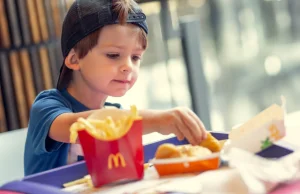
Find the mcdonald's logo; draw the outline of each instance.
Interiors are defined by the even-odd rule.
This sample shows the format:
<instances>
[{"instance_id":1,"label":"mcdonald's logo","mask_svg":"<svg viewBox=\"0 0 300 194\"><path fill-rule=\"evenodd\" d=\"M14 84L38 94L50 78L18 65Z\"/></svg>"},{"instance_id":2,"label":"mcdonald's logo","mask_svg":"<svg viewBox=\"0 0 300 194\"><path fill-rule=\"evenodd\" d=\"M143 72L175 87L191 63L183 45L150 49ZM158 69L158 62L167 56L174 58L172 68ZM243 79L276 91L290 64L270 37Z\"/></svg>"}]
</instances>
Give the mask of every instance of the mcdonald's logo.
<instances>
[{"instance_id":1,"label":"mcdonald's logo","mask_svg":"<svg viewBox=\"0 0 300 194\"><path fill-rule=\"evenodd\" d=\"M113 164L115 168L118 168L121 163L122 168L123 167L127 166L126 165L126 163L122 154L119 153L115 154L110 154L108 158L108 169L112 169L113 168Z\"/></svg>"}]
</instances>

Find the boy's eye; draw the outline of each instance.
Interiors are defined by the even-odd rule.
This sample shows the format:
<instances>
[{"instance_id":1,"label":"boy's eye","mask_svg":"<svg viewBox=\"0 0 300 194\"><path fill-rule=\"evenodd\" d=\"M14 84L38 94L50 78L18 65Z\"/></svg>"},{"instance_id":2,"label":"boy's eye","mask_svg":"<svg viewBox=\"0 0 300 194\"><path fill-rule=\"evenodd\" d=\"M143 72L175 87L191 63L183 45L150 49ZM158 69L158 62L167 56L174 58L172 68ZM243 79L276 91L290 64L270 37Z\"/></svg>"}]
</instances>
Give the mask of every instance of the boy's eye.
<instances>
[{"instance_id":1,"label":"boy's eye","mask_svg":"<svg viewBox=\"0 0 300 194\"><path fill-rule=\"evenodd\" d=\"M135 61L137 61L141 60L141 57L139 56L134 56L131 58Z\"/></svg>"},{"instance_id":2,"label":"boy's eye","mask_svg":"<svg viewBox=\"0 0 300 194\"><path fill-rule=\"evenodd\" d=\"M119 57L121 55L117 54L107 54L107 57L113 59L115 59Z\"/></svg>"}]
</instances>

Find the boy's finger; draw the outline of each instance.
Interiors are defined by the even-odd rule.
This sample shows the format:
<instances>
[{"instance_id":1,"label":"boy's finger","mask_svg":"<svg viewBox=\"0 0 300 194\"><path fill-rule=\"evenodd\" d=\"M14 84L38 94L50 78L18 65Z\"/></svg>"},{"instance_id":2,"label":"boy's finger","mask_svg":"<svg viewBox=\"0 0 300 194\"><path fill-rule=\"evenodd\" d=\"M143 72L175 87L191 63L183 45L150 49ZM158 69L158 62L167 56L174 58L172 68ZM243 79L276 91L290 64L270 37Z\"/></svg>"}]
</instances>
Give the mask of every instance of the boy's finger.
<instances>
[{"instance_id":1,"label":"boy's finger","mask_svg":"<svg viewBox=\"0 0 300 194\"><path fill-rule=\"evenodd\" d=\"M179 141L185 140L184 139L184 135L177 127L176 130L174 133Z\"/></svg>"},{"instance_id":2,"label":"boy's finger","mask_svg":"<svg viewBox=\"0 0 300 194\"><path fill-rule=\"evenodd\" d=\"M185 124L190 122L186 121L187 119L188 118L184 118L181 114L178 121L178 128L181 132L187 139L191 144L196 145L197 143L197 141L192 132L191 127L187 124Z\"/></svg>"},{"instance_id":3,"label":"boy's finger","mask_svg":"<svg viewBox=\"0 0 300 194\"><path fill-rule=\"evenodd\" d=\"M189 110L188 113L190 116L194 118L198 125L202 133L202 140L206 139L207 137L206 129L203 123L199 118L193 111Z\"/></svg>"},{"instance_id":4,"label":"boy's finger","mask_svg":"<svg viewBox=\"0 0 300 194\"><path fill-rule=\"evenodd\" d=\"M185 124L188 128L192 135L194 139L196 144L200 143L202 141L203 137L203 132L202 130L195 119L188 113L190 111L186 111L182 113L183 117L182 120L183 120Z\"/></svg>"}]
</instances>

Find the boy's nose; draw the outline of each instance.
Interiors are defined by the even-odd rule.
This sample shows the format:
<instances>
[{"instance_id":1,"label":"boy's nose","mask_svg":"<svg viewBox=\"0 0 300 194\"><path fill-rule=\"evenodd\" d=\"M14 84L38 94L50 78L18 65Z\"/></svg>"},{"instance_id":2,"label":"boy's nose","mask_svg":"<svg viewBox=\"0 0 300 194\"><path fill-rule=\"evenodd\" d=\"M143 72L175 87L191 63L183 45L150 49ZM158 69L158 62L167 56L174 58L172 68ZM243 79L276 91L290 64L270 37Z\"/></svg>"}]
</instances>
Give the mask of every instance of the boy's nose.
<instances>
[{"instance_id":1,"label":"boy's nose","mask_svg":"<svg viewBox=\"0 0 300 194\"><path fill-rule=\"evenodd\" d=\"M131 72L133 67L133 64L131 59L132 58L128 59L125 61L123 66L121 67L121 71L124 72Z\"/></svg>"}]
</instances>

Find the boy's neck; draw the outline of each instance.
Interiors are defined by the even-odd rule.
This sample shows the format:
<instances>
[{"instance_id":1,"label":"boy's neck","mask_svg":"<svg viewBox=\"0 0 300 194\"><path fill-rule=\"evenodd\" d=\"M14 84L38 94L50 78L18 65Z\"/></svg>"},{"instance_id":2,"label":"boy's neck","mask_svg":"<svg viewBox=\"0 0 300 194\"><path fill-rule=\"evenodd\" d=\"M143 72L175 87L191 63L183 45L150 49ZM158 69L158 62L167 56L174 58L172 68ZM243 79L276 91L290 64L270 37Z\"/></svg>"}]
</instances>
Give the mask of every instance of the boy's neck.
<instances>
[{"instance_id":1,"label":"boy's neck","mask_svg":"<svg viewBox=\"0 0 300 194\"><path fill-rule=\"evenodd\" d=\"M91 91L86 88L76 87L71 82L69 86L67 88L68 93L81 103L91 110L103 108L106 100L108 96L94 92Z\"/></svg>"}]
</instances>

